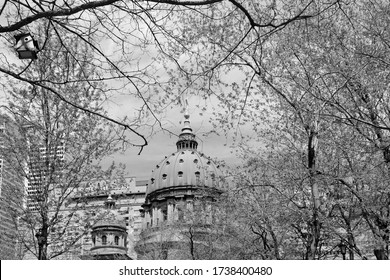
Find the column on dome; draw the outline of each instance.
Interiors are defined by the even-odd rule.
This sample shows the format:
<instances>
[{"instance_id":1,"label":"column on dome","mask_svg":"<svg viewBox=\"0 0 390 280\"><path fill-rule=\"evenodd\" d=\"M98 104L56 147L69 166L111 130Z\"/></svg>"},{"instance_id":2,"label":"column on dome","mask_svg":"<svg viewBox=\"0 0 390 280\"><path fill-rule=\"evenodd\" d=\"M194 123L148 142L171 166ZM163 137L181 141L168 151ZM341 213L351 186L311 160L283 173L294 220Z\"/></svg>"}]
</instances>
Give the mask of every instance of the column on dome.
<instances>
[{"instance_id":1,"label":"column on dome","mask_svg":"<svg viewBox=\"0 0 390 280\"><path fill-rule=\"evenodd\" d=\"M210 202L207 202L205 211L206 215L206 224L211 224L212 222L212 206Z\"/></svg>"},{"instance_id":2,"label":"column on dome","mask_svg":"<svg viewBox=\"0 0 390 280\"><path fill-rule=\"evenodd\" d=\"M152 225L154 228L157 224L157 214L156 207L153 207L152 210Z\"/></svg>"},{"instance_id":3,"label":"column on dome","mask_svg":"<svg viewBox=\"0 0 390 280\"><path fill-rule=\"evenodd\" d=\"M176 201L173 205L173 221L177 221L178 219L178 214L177 203Z\"/></svg>"},{"instance_id":4,"label":"column on dome","mask_svg":"<svg viewBox=\"0 0 390 280\"><path fill-rule=\"evenodd\" d=\"M150 225L150 215L149 210L145 209L144 210L143 215L142 228L148 228L148 225Z\"/></svg>"},{"instance_id":5,"label":"column on dome","mask_svg":"<svg viewBox=\"0 0 390 280\"><path fill-rule=\"evenodd\" d=\"M158 207L156 208L157 212L158 219L157 221L157 225L160 226L163 221L162 212L162 211L161 207Z\"/></svg>"},{"instance_id":6,"label":"column on dome","mask_svg":"<svg viewBox=\"0 0 390 280\"><path fill-rule=\"evenodd\" d=\"M168 222L170 222L174 221L174 203L172 203L172 200L169 200L167 206Z\"/></svg>"},{"instance_id":7,"label":"column on dome","mask_svg":"<svg viewBox=\"0 0 390 280\"><path fill-rule=\"evenodd\" d=\"M147 216L146 217L147 224L146 227L150 227L152 225L152 221L151 210L149 209L146 213Z\"/></svg>"}]
</instances>

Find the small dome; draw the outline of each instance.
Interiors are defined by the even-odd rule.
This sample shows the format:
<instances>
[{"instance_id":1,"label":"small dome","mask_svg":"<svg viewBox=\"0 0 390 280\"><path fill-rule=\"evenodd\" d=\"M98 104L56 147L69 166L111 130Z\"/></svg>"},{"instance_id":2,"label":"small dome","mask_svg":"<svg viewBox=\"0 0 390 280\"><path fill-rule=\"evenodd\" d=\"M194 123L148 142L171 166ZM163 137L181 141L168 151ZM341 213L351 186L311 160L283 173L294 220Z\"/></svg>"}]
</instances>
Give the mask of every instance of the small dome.
<instances>
[{"instance_id":1,"label":"small dome","mask_svg":"<svg viewBox=\"0 0 390 280\"><path fill-rule=\"evenodd\" d=\"M104 219L98 222L94 225L92 227L93 230L96 230L104 228L105 229L121 229L126 230L126 223L117 219Z\"/></svg>"}]
</instances>

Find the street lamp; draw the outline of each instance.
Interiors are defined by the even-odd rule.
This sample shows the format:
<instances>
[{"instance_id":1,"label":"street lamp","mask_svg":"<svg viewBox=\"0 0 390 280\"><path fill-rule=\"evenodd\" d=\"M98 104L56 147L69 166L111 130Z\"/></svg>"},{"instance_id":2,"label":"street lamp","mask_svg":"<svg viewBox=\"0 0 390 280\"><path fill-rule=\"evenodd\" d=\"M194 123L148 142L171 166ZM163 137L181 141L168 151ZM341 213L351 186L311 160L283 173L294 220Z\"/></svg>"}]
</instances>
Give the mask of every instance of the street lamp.
<instances>
[{"instance_id":1,"label":"street lamp","mask_svg":"<svg viewBox=\"0 0 390 280\"><path fill-rule=\"evenodd\" d=\"M23 33L14 36L16 40L15 50L18 52L18 55L20 59L37 59L37 53L39 49L38 42L32 38L34 37L28 33Z\"/></svg>"},{"instance_id":2,"label":"street lamp","mask_svg":"<svg viewBox=\"0 0 390 280\"><path fill-rule=\"evenodd\" d=\"M346 251L347 247L345 243L342 241L339 245L340 250L343 257L343 260L346 260L346 256L344 255L346 255Z\"/></svg>"}]
</instances>

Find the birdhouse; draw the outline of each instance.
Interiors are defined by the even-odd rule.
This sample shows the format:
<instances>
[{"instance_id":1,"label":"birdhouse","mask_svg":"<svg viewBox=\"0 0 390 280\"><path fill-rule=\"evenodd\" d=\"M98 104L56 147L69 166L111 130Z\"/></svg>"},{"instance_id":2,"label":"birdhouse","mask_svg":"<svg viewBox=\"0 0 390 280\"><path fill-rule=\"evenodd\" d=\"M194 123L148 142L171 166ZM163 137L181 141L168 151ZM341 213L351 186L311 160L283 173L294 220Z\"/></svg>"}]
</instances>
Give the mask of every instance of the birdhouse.
<instances>
[{"instance_id":1,"label":"birdhouse","mask_svg":"<svg viewBox=\"0 0 390 280\"><path fill-rule=\"evenodd\" d=\"M15 50L17 51L20 59L37 59L37 53L39 49L37 41L33 39L32 35L28 33L23 33L14 36L16 40Z\"/></svg>"}]
</instances>

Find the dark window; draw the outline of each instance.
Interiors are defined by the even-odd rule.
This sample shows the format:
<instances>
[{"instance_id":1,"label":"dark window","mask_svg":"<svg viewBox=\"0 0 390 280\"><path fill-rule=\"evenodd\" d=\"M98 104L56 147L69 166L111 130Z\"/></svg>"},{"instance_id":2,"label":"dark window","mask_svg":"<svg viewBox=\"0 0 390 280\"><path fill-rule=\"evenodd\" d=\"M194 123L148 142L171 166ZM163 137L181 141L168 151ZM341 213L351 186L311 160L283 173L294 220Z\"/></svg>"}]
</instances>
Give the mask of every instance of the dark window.
<instances>
[{"instance_id":1,"label":"dark window","mask_svg":"<svg viewBox=\"0 0 390 280\"><path fill-rule=\"evenodd\" d=\"M107 236L103 235L102 238L102 244L105 245L107 244Z\"/></svg>"},{"instance_id":2,"label":"dark window","mask_svg":"<svg viewBox=\"0 0 390 280\"><path fill-rule=\"evenodd\" d=\"M163 221L166 221L167 219L168 213L167 215L167 210L168 209L164 208L162 210L163 217Z\"/></svg>"},{"instance_id":3,"label":"dark window","mask_svg":"<svg viewBox=\"0 0 390 280\"><path fill-rule=\"evenodd\" d=\"M183 172L181 171L178 172L178 176L179 178L183 177Z\"/></svg>"},{"instance_id":4,"label":"dark window","mask_svg":"<svg viewBox=\"0 0 390 280\"><path fill-rule=\"evenodd\" d=\"M115 235L114 240L115 245L119 245L119 238L120 237L116 236Z\"/></svg>"},{"instance_id":5,"label":"dark window","mask_svg":"<svg viewBox=\"0 0 390 280\"><path fill-rule=\"evenodd\" d=\"M196 183L197 184L201 183L200 182L200 173L198 170L196 173L195 171Z\"/></svg>"},{"instance_id":6,"label":"dark window","mask_svg":"<svg viewBox=\"0 0 390 280\"><path fill-rule=\"evenodd\" d=\"M179 221L183 221L184 219L184 212L182 208L180 207L177 208L178 214L178 219Z\"/></svg>"}]
</instances>

